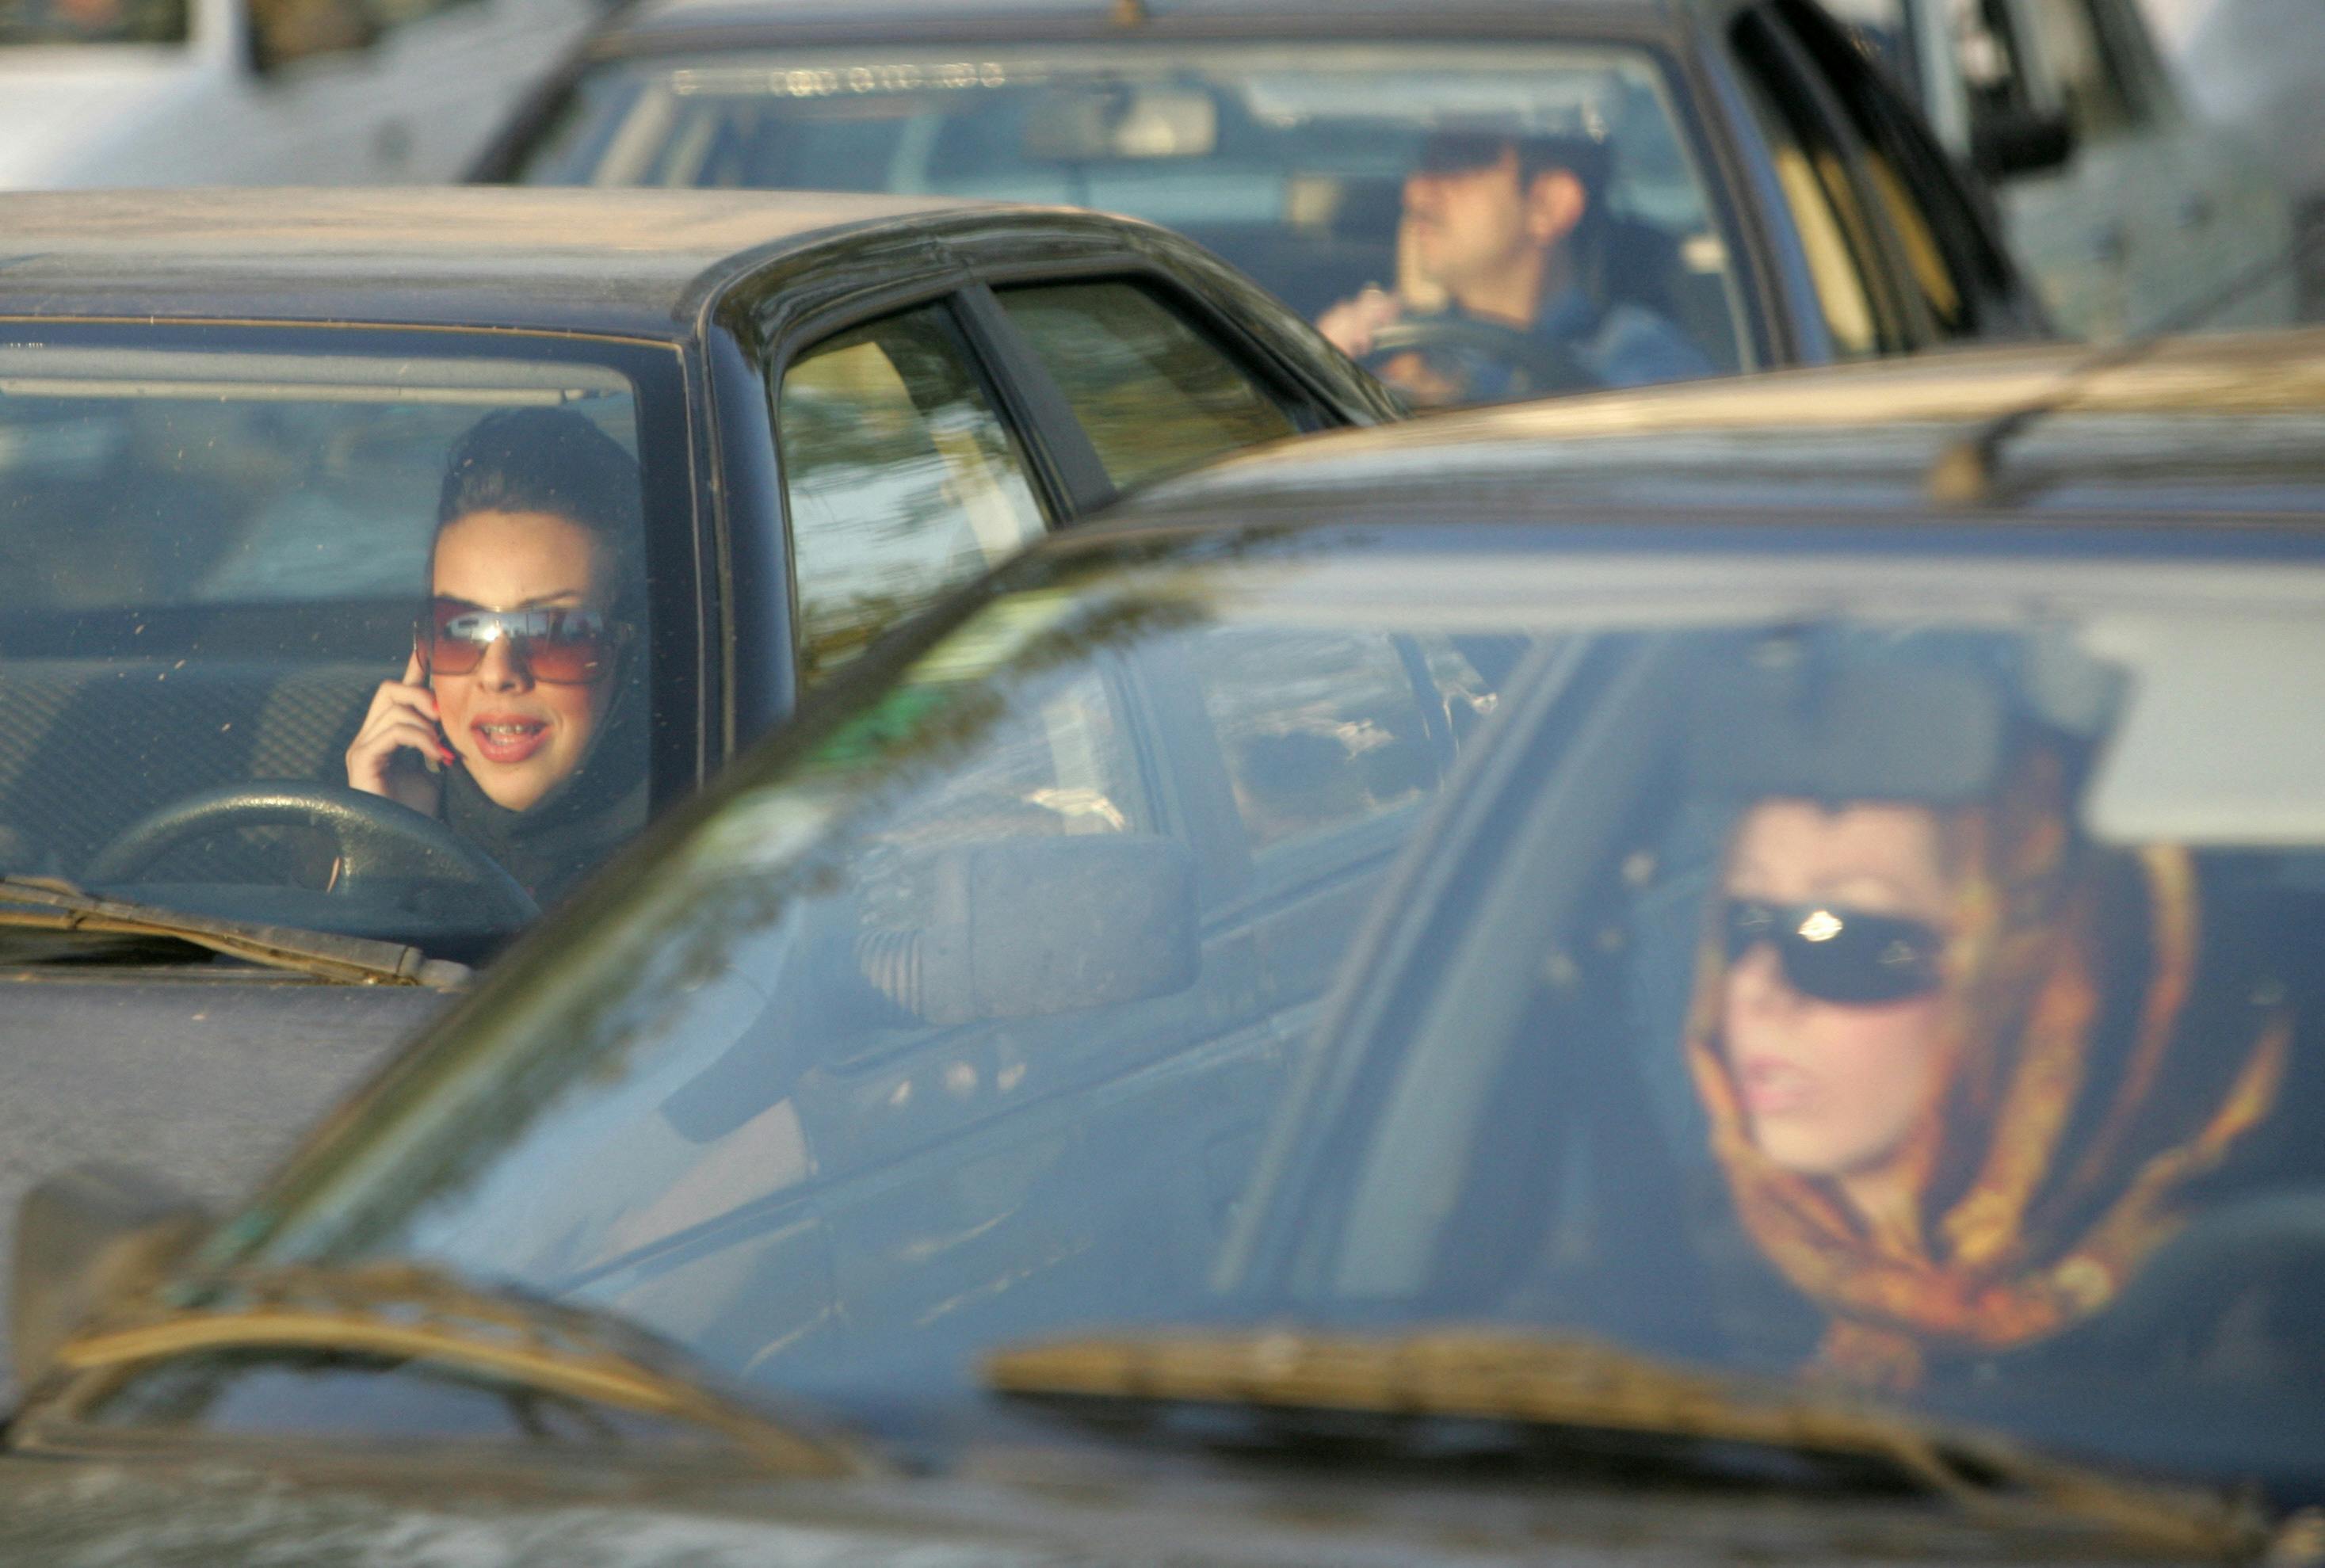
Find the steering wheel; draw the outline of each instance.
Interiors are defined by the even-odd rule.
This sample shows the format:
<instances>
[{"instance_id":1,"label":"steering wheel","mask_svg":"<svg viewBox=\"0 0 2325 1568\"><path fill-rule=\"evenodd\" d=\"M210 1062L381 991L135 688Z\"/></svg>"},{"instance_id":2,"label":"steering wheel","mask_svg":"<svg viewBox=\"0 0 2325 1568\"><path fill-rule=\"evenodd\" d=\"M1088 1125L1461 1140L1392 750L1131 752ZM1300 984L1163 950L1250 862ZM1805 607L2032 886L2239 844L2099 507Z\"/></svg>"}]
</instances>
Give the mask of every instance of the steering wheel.
<instances>
[{"instance_id":1,"label":"steering wheel","mask_svg":"<svg viewBox=\"0 0 2325 1568\"><path fill-rule=\"evenodd\" d=\"M1480 362L1506 368L1512 374L1506 395L1519 397L1599 389L1604 383L1586 368L1565 345L1517 327L1460 314L1408 316L1382 327L1374 336L1372 348L1357 361L1367 371L1382 376L1394 360L1406 355L1449 359L1456 374Z\"/></svg>"},{"instance_id":2,"label":"steering wheel","mask_svg":"<svg viewBox=\"0 0 2325 1568\"><path fill-rule=\"evenodd\" d=\"M416 879L449 881L472 888L483 900L483 912L496 925L519 926L539 916L538 903L504 867L437 820L386 798L338 785L295 780L235 783L187 795L129 825L91 859L83 878L92 883L131 881L171 851L201 838L240 828L283 826L319 829L333 835L341 867L334 890L353 898L384 882Z\"/></svg>"}]
</instances>

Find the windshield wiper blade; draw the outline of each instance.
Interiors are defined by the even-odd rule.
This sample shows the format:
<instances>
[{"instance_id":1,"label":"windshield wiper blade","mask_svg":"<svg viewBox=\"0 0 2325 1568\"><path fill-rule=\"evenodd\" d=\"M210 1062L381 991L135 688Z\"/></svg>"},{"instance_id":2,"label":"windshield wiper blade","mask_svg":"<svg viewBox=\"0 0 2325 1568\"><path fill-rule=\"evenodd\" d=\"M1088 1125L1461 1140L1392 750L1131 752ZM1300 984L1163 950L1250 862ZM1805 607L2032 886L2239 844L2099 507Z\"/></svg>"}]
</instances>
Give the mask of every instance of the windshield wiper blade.
<instances>
[{"instance_id":1,"label":"windshield wiper blade","mask_svg":"<svg viewBox=\"0 0 2325 1568\"><path fill-rule=\"evenodd\" d=\"M1286 1410L1468 1419L1748 1444L1823 1457L1885 1462L1931 1490L2000 1523L2021 1522L2029 1507L2093 1523L2166 1549L2243 1560L2267 1545L2270 1526L2253 1505L2210 1493L2130 1481L2033 1453L2000 1435L1943 1425L1833 1392L1786 1387L1673 1364L1587 1339L1453 1329L1403 1335L1181 1332L1060 1340L1004 1349L986 1358L983 1379L993 1391L1027 1399L1258 1407Z\"/></svg>"},{"instance_id":2,"label":"windshield wiper blade","mask_svg":"<svg viewBox=\"0 0 2325 1568\"><path fill-rule=\"evenodd\" d=\"M204 1282L197 1306L150 1302L82 1330L60 1346L11 1429L11 1442L30 1448L115 1385L109 1378L92 1389L78 1374L120 1372L191 1353L256 1350L330 1351L447 1365L526 1388L685 1422L717 1432L764 1465L784 1475L834 1477L856 1472L864 1461L834 1439L765 1415L709 1386L683 1352L617 1315L466 1283L425 1265L391 1261L343 1268L301 1265L230 1271Z\"/></svg>"},{"instance_id":3,"label":"windshield wiper blade","mask_svg":"<svg viewBox=\"0 0 2325 1568\"><path fill-rule=\"evenodd\" d=\"M412 985L448 991L464 986L473 974L468 965L429 957L418 948L394 943L183 912L158 906L92 895L61 880L0 874L0 927L171 937L261 965L316 975L343 983Z\"/></svg>"}]
</instances>

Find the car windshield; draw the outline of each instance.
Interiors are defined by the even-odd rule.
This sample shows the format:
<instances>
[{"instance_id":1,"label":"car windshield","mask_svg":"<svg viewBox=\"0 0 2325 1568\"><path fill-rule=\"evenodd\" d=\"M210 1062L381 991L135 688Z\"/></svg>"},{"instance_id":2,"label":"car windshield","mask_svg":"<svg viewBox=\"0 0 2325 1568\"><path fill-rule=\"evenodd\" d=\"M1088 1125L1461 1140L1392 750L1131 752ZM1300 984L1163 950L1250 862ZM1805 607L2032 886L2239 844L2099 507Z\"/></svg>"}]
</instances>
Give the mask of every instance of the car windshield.
<instances>
[{"instance_id":1,"label":"car windshield","mask_svg":"<svg viewBox=\"0 0 2325 1568\"><path fill-rule=\"evenodd\" d=\"M1472 401L1728 371L1748 364L1729 250L1663 63L1644 50L1589 44L1308 43L1292 46L1013 48L957 59L903 49L746 52L607 62L584 76L513 176L525 182L867 189L1085 206L1126 213L1180 230L1204 244L1348 346L1331 313L1376 290L1413 317L1440 318L1427 341L1385 339L1368 360L1426 401ZM1513 205L1554 170L1572 172L1576 193L1546 221L1547 272L1561 281L1509 323L1510 307L1477 308L1513 239L1481 186L1499 180Z\"/></svg>"},{"instance_id":2,"label":"car windshield","mask_svg":"<svg viewBox=\"0 0 2325 1568\"><path fill-rule=\"evenodd\" d=\"M185 0L0 0L0 45L179 44L188 38L188 6Z\"/></svg>"},{"instance_id":3,"label":"car windshield","mask_svg":"<svg viewBox=\"0 0 2325 1568\"><path fill-rule=\"evenodd\" d=\"M743 768L621 907L565 931L224 1230L215 1258L272 1264L402 1256L641 1321L727 1374L883 1424L910 1423L969 1384L980 1352L1049 1333L1176 1320L1402 1330L1481 1323L1599 1337L1681 1360L1862 1389L2168 1471L2317 1483L2325 1443L2314 1014L2325 966L2325 768L2313 716L2325 695L2325 560L2205 561L2190 540L2082 538L1978 556L1714 541L1613 544L1445 529L1415 551L1380 533L1135 542L1036 563L903 673ZM227 1419L259 1374L227 1364L128 1384L115 1418Z\"/></svg>"},{"instance_id":4,"label":"car windshield","mask_svg":"<svg viewBox=\"0 0 2325 1568\"><path fill-rule=\"evenodd\" d=\"M644 821L645 609L627 566L643 548L638 392L628 369L549 346L533 356L441 334L373 344L365 333L255 329L171 336L102 328L0 343L0 872L55 878L164 909L402 940L456 956L497 939Z\"/></svg>"}]
</instances>

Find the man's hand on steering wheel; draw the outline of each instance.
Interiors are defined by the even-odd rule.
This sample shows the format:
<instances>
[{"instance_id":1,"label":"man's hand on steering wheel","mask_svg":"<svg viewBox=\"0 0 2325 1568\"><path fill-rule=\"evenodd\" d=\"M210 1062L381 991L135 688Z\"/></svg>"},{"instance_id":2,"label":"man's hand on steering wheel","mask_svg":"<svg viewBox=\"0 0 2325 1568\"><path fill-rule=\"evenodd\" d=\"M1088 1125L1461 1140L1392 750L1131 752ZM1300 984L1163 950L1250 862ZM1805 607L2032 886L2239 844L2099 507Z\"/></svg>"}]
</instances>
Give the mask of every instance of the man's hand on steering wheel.
<instances>
[{"instance_id":1,"label":"man's hand on steering wheel","mask_svg":"<svg viewBox=\"0 0 2325 1568\"><path fill-rule=\"evenodd\" d=\"M1522 327L1456 312L1413 313L1398 295L1374 285L1323 313L1318 329L1371 374L1404 394L1417 407L1433 407L1494 397L1526 396L1592 389L1600 384L1565 346ZM1480 368L1496 371L1502 385L1489 392L1478 384Z\"/></svg>"},{"instance_id":2,"label":"man's hand on steering wheel","mask_svg":"<svg viewBox=\"0 0 2325 1568\"><path fill-rule=\"evenodd\" d=\"M1533 331L1463 313L1407 315L1374 331L1371 351L1357 363L1423 406L1512 399L1598 389L1604 383L1583 365L1567 345Z\"/></svg>"},{"instance_id":3,"label":"man's hand on steering wheel","mask_svg":"<svg viewBox=\"0 0 2325 1568\"><path fill-rule=\"evenodd\" d=\"M1369 285L1357 295L1330 308L1318 319L1318 330L1342 351L1361 363L1373 351L1375 334L1403 317L1405 307L1398 296L1376 285Z\"/></svg>"}]
</instances>

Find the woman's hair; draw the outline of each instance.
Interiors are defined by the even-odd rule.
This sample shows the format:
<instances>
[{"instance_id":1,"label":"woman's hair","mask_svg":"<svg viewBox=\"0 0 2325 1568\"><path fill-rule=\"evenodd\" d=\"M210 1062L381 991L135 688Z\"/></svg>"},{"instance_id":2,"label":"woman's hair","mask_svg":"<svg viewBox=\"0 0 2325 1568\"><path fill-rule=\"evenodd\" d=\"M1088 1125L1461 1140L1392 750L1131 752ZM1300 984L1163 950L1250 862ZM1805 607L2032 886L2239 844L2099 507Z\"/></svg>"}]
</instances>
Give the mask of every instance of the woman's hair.
<instances>
[{"instance_id":1,"label":"woman's hair","mask_svg":"<svg viewBox=\"0 0 2325 1568\"><path fill-rule=\"evenodd\" d=\"M523 409L489 414L464 433L451 450L440 492L436 532L473 513L488 511L549 513L566 519L592 535L610 575L609 605L616 616L634 616L643 609L645 585L643 487L638 464L623 447L585 416L566 409ZM433 583L434 543L431 540L426 581Z\"/></svg>"}]
</instances>

